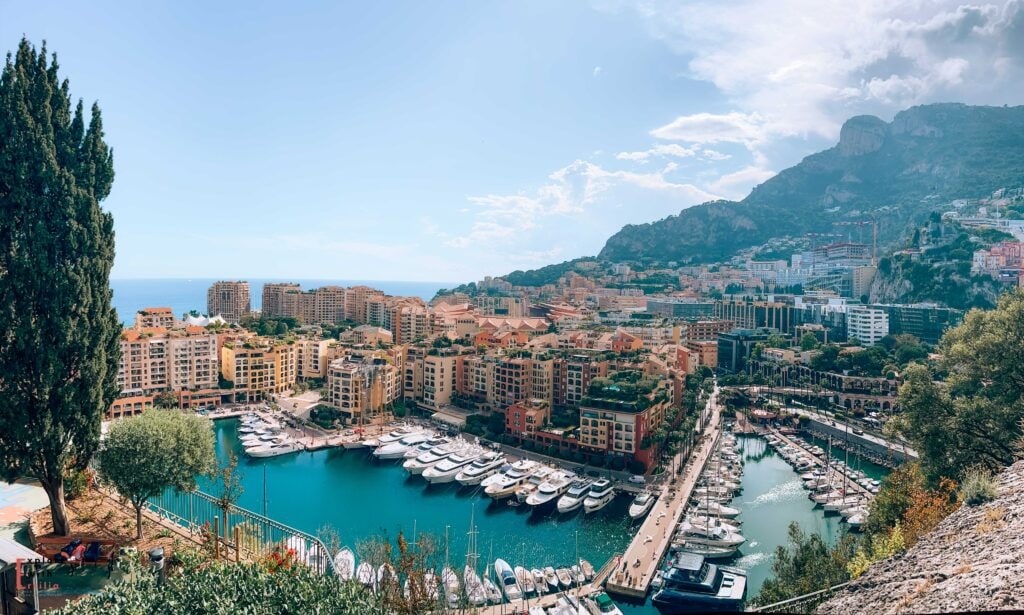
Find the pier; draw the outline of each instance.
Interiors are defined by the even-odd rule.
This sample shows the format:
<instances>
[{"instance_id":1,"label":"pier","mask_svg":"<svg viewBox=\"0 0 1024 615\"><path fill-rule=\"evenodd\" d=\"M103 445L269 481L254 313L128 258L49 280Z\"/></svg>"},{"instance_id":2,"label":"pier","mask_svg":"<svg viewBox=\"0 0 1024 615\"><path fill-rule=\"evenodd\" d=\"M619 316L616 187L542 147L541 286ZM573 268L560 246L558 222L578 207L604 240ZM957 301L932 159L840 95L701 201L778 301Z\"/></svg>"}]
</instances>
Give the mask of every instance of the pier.
<instances>
[{"instance_id":1,"label":"pier","mask_svg":"<svg viewBox=\"0 0 1024 615\"><path fill-rule=\"evenodd\" d=\"M812 461L815 467L821 467L826 466L826 461L809 451L807 446L798 440L790 437L771 427L767 427L767 432L772 434L785 444L801 451L802 454ZM846 482L847 488L851 488L859 495L863 495L870 499L874 497L872 493L854 480L850 480ZM834 475L840 475L834 468L830 471Z\"/></svg>"},{"instance_id":2,"label":"pier","mask_svg":"<svg viewBox=\"0 0 1024 615\"><path fill-rule=\"evenodd\" d=\"M634 598L644 598L647 594L656 571L666 554L684 514L695 486L714 449L720 434L720 410L718 406L718 390L717 386L708 401L711 416L704 439L685 468L681 481L672 480L662 486L656 503L643 522L607 582L606 589L611 593Z\"/></svg>"},{"instance_id":3,"label":"pier","mask_svg":"<svg viewBox=\"0 0 1024 615\"><path fill-rule=\"evenodd\" d=\"M569 590L555 592L527 599L523 599L480 608L474 612L484 615L509 615L527 612L531 607L540 607L545 609L555 606L559 597L570 596L580 600L597 592L603 591L602 585L615 568L616 564L621 558L621 554L616 553L596 572L593 579L589 582Z\"/></svg>"}]
</instances>

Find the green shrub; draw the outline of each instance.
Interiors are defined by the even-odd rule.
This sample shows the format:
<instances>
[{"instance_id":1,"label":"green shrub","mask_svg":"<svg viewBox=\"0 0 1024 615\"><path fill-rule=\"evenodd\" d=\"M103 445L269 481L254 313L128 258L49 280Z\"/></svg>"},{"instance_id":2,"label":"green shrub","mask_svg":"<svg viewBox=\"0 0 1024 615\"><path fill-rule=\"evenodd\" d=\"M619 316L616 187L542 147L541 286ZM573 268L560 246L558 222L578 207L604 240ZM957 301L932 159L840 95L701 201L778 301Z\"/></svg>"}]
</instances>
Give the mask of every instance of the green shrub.
<instances>
[{"instance_id":1,"label":"green shrub","mask_svg":"<svg viewBox=\"0 0 1024 615\"><path fill-rule=\"evenodd\" d=\"M979 467L974 467L965 472L958 491L960 501L970 506L976 506L994 500L997 495L994 479L989 471Z\"/></svg>"}]
</instances>

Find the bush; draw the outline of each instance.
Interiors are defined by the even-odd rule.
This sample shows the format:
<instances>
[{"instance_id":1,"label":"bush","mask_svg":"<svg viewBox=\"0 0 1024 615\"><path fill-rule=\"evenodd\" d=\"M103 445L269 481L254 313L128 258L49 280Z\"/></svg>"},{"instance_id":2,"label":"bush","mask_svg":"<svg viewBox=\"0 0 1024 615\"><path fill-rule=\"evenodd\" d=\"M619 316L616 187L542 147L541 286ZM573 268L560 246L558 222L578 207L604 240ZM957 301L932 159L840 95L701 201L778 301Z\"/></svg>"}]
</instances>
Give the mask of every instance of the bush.
<instances>
[{"instance_id":1,"label":"bush","mask_svg":"<svg viewBox=\"0 0 1024 615\"><path fill-rule=\"evenodd\" d=\"M995 483L991 473L983 468L975 467L966 471L958 491L960 501L970 506L976 506L994 500L997 495Z\"/></svg>"},{"instance_id":2,"label":"bush","mask_svg":"<svg viewBox=\"0 0 1024 615\"><path fill-rule=\"evenodd\" d=\"M68 500L74 500L83 494L93 484L93 474L91 470L88 469L84 470L77 470L72 472L64 477L64 485L65 495Z\"/></svg>"},{"instance_id":3,"label":"bush","mask_svg":"<svg viewBox=\"0 0 1024 615\"><path fill-rule=\"evenodd\" d=\"M609 466L612 470L617 471L622 471L625 467L626 464L623 458L619 457L615 457L610 460Z\"/></svg>"},{"instance_id":4,"label":"bush","mask_svg":"<svg viewBox=\"0 0 1024 615\"><path fill-rule=\"evenodd\" d=\"M646 470L646 466L641 462L637 460L630 460L627 467L632 474L644 474Z\"/></svg>"}]
</instances>

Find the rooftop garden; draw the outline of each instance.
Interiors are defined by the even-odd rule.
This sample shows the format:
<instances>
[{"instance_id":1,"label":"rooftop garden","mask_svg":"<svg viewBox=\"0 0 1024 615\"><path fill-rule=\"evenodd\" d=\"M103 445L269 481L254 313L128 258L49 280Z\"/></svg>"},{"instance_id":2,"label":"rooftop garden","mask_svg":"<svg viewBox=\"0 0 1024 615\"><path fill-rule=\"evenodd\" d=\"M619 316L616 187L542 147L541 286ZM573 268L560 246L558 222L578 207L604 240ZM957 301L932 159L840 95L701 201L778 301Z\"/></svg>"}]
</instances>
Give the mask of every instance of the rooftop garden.
<instances>
[{"instance_id":1,"label":"rooftop garden","mask_svg":"<svg viewBox=\"0 0 1024 615\"><path fill-rule=\"evenodd\" d=\"M595 408L622 410L642 411L657 401L661 401L655 393L659 380L644 375L640 370L623 370L606 377L594 378L591 382L587 393L580 405Z\"/></svg>"}]
</instances>

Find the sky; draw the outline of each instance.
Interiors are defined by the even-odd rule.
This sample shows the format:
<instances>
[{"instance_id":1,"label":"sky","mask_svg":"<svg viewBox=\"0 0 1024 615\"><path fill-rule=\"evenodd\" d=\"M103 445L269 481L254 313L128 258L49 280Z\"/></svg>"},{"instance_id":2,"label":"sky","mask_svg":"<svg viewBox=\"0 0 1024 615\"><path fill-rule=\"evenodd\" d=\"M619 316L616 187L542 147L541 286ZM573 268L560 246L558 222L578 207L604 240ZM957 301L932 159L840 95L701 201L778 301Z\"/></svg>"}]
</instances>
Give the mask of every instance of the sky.
<instances>
[{"instance_id":1,"label":"sky","mask_svg":"<svg viewBox=\"0 0 1024 615\"><path fill-rule=\"evenodd\" d=\"M706 200L743 198L751 188L811 153L834 145L844 119L869 112L888 120L901 108L931 102L1012 105L1024 103L1024 0L966 3L935 0L628 2L612 0L313 2L32 2L0 0L0 42L11 51L22 35L56 53L75 98L100 102L117 172L112 193L103 205L114 214L117 248L113 278L261 277L463 282L594 254L624 224L655 221Z\"/></svg>"}]
</instances>

